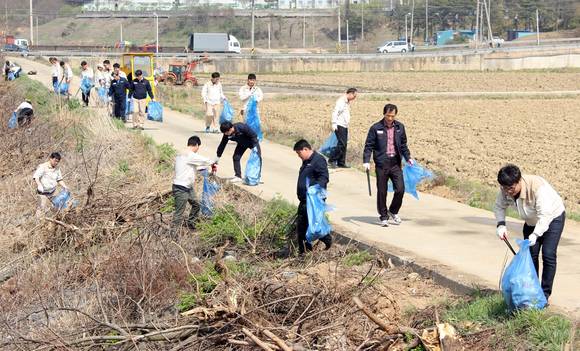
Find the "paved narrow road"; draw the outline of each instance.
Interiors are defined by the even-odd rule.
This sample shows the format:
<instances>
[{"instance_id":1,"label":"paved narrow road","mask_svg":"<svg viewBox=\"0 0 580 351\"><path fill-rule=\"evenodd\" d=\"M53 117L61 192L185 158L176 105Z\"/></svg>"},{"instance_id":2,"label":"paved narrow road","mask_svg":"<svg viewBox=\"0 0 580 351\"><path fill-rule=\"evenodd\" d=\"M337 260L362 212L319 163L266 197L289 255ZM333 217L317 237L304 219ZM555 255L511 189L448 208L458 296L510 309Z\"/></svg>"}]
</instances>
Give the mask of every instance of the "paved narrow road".
<instances>
[{"instance_id":1,"label":"paved narrow road","mask_svg":"<svg viewBox=\"0 0 580 351\"><path fill-rule=\"evenodd\" d=\"M342 234L400 256L441 273L450 278L468 285L497 289L500 275L507 252L506 245L495 237L495 221L491 212L474 208L449 200L427 194L420 194L420 201L406 195L400 214L403 220L401 225L384 228L377 225L376 200L368 197L365 174L354 170L342 170L331 173L328 203L335 205L337 209L330 214L332 225ZM551 304L563 308L576 317L580 317L580 224L568 220L559 248L558 267ZM264 161L263 184L256 187L242 187L265 199L270 199L277 195L296 203L295 191L297 174L301 162L291 148L264 140L262 147ZM184 148L188 137L195 134L202 138L201 153L212 158L222 135L202 134L203 122L181 113L165 108L163 124L147 121L145 133L151 136L159 143L171 143L178 149ZM22 65L24 71L35 70L39 73L32 77L50 86L50 68L44 64L23 59L14 59ZM234 175L231 158L234 146L229 144L220 162L219 175L225 177ZM510 220L508 226L513 234L510 238L520 237L521 220ZM76 92L79 82L77 78L71 90ZM377 191L373 185L373 195Z\"/></svg>"}]
</instances>

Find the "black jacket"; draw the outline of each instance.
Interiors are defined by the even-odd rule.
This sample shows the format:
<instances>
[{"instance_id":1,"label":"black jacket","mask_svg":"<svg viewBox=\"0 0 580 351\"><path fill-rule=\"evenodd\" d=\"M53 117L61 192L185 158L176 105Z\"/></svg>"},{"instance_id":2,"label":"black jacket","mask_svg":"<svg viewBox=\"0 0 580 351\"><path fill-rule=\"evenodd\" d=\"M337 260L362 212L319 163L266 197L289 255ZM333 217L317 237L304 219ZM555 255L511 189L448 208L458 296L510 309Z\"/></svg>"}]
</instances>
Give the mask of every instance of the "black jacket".
<instances>
[{"instance_id":1,"label":"black jacket","mask_svg":"<svg viewBox=\"0 0 580 351\"><path fill-rule=\"evenodd\" d=\"M148 80L144 78L140 81L136 78L132 81L131 85L131 89L130 96L134 98L139 100L146 99L148 94L151 99L154 99L154 96L152 92L151 86Z\"/></svg>"},{"instance_id":2,"label":"black jacket","mask_svg":"<svg viewBox=\"0 0 580 351\"><path fill-rule=\"evenodd\" d=\"M127 94L127 90L130 89L130 84L125 78L121 78L117 81L118 80L113 80L111 81L111 85L109 89L109 96L112 96L116 98L121 98L126 99Z\"/></svg>"},{"instance_id":3,"label":"black jacket","mask_svg":"<svg viewBox=\"0 0 580 351\"><path fill-rule=\"evenodd\" d=\"M234 131L232 135L228 136L224 134L220 143L217 150L217 156L221 157L227 144L229 140L237 142L240 145L250 148L257 147L259 143L256 133L245 123L233 123Z\"/></svg>"},{"instance_id":4,"label":"black jacket","mask_svg":"<svg viewBox=\"0 0 580 351\"><path fill-rule=\"evenodd\" d=\"M325 158L315 151L314 151L311 157L307 160L303 161L302 165L300 169L297 184L297 197L302 202L306 200L306 195L307 191L306 180L308 177L310 186L318 184L323 188L326 189L329 178L328 166Z\"/></svg>"},{"instance_id":5,"label":"black jacket","mask_svg":"<svg viewBox=\"0 0 580 351\"><path fill-rule=\"evenodd\" d=\"M377 167L383 167L387 159L386 151L387 145L387 129L384 121L383 119L371 126L367 135L363 156L363 163L369 163L371 154L372 152L374 162ZM394 122L395 134L395 152L400 159L404 158L407 160L411 159L411 155L407 145L407 139L404 125L400 122L395 120Z\"/></svg>"}]
</instances>

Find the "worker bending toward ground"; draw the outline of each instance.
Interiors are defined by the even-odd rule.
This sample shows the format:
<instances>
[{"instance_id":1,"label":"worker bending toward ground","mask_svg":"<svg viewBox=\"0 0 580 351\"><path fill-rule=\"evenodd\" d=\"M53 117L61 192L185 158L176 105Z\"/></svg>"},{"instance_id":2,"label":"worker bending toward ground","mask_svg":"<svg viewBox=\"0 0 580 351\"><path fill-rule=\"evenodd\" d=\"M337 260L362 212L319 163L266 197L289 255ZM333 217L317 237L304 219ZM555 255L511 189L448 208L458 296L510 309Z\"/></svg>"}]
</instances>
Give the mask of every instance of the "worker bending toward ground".
<instances>
[{"instance_id":1,"label":"worker bending toward ground","mask_svg":"<svg viewBox=\"0 0 580 351\"><path fill-rule=\"evenodd\" d=\"M18 126L22 127L27 125L31 122L34 117L34 112L33 107L30 100L25 100L18 106L14 112L16 113Z\"/></svg>"},{"instance_id":2,"label":"worker bending toward ground","mask_svg":"<svg viewBox=\"0 0 580 351\"><path fill-rule=\"evenodd\" d=\"M256 75L252 73L248 75L246 84L239 89L239 97L242 103L242 108L240 112L241 116L245 116L245 112L247 109L249 101L252 96L254 97L257 103L262 101L264 96L261 88L256 86Z\"/></svg>"},{"instance_id":3,"label":"worker bending toward ground","mask_svg":"<svg viewBox=\"0 0 580 351\"><path fill-rule=\"evenodd\" d=\"M414 164L407 143L407 138L404 125L395 119L398 112L397 106L392 104L386 104L383 109L383 118L379 121L370 127L366 138L363 156L363 166L366 171L370 171L370 158L372 154L375 165L377 188L377 209L378 209L380 225L384 227L388 227L390 217L395 225L399 225L402 221L398 214L402 205L405 189L402 168L402 160L406 159L410 166ZM389 207L386 206L387 200L388 180L392 180L394 192L393 198Z\"/></svg>"},{"instance_id":4,"label":"worker bending toward ground","mask_svg":"<svg viewBox=\"0 0 580 351\"><path fill-rule=\"evenodd\" d=\"M336 136L338 141L337 145L330 156L329 161L331 168L349 168L346 164L346 160L348 136L348 130L351 116L350 113L350 106L357 96L357 88L349 88L344 95L337 100L332 115L332 129Z\"/></svg>"},{"instance_id":5,"label":"worker bending toward ground","mask_svg":"<svg viewBox=\"0 0 580 351\"><path fill-rule=\"evenodd\" d=\"M154 97L151 86L148 80L144 78L141 70L135 71L136 78L132 81L131 86L130 97L134 98L134 102L133 124L133 128L136 129L144 130L144 125L145 115L147 104L147 95L152 100L154 100Z\"/></svg>"},{"instance_id":6,"label":"worker bending toward ground","mask_svg":"<svg viewBox=\"0 0 580 351\"><path fill-rule=\"evenodd\" d=\"M58 165L61 160L61 156L58 152L54 152L49 155L49 160L39 165L34 173L33 178L35 180L37 187L37 193L39 200L38 207L36 213L37 218L41 217L51 208L51 202L58 184L65 189L68 189L65 183L64 183L62 174Z\"/></svg>"},{"instance_id":7,"label":"worker bending toward ground","mask_svg":"<svg viewBox=\"0 0 580 351\"><path fill-rule=\"evenodd\" d=\"M261 150L257 135L246 123L237 123L233 124L230 122L225 122L221 124L220 129L223 134L222 139L217 149L217 154L216 163L218 162L224 151L227 144L230 140L238 143L234 151L233 159L233 163L235 175L229 182L235 183L242 182L241 167L240 161L246 150L256 148L261 159Z\"/></svg>"},{"instance_id":8,"label":"worker bending toward ground","mask_svg":"<svg viewBox=\"0 0 580 351\"><path fill-rule=\"evenodd\" d=\"M220 133L217 128L218 118L221 112L221 104L226 98L223 92L223 88L220 82L220 75L218 71L211 74L211 79L203 85L201 95L204 103L205 111L205 126L206 124L205 133Z\"/></svg>"},{"instance_id":9,"label":"worker bending toward ground","mask_svg":"<svg viewBox=\"0 0 580 351\"><path fill-rule=\"evenodd\" d=\"M520 216L525 222L523 226L523 236L530 241L530 251L536 271L539 276L539 252L542 251L542 260L543 264L541 280L542 289L547 301L552 293L552 288L557 266L557 249L564 227L566 215L564 204L561 197L551 185L543 177L532 175L522 175L520 169L512 164L508 164L499 170L497 179L500 187L494 208L495 217L497 221L497 227L496 232L499 238L503 240L507 239L506 214L507 207L512 206L516 208Z\"/></svg>"},{"instance_id":10,"label":"worker bending toward ground","mask_svg":"<svg viewBox=\"0 0 580 351\"><path fill-rule=\"evenodd\" d=\"M296 227L299 253L302 254L306 251L312 251L312 244L306 240L306 235L308 227L307 198L307 181L310 187L318 183L321 188L326 189L329 179L329 175L327 163L324 157L312 149L311 145L307 141L302 139L295 143L294 150L302 161L302 165L300 169L297 184L297 195L299 202L297 213ZM332 241L331 233L319 239L325 244L325 250L331 249Z\"/></svg>"},{"instance_id":11,"label":"worker bending toward ground","mask_svg":"<svg viewBox=\"0 0 580 351\"><path fill-rule=\"evenodd\" d=\"M187 140L187 152L177 156L175 160L175 175L173 181L172 190L175 202L175 209L170 234L175 239L178 228L183 224L183 216L187 203L191 205L191 210L187 219L186 224L189 229L194 230L196 220L200 210L200 205L194 190L194 185L197 171L208 169L206 168L214 163L211 160L199 154L198 153L201 143L200 137L192 136Z\"/></svg>"}]
</instances>

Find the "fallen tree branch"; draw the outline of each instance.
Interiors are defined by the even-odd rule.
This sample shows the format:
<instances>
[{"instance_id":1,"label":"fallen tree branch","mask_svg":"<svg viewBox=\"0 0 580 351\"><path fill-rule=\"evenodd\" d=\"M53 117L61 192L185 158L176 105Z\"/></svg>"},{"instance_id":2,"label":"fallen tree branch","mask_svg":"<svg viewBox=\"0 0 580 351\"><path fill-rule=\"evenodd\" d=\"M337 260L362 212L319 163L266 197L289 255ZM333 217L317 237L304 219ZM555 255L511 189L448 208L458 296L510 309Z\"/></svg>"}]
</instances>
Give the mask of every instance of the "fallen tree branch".
<instances>
[{"instance_id":1,"label":"fallen tree branch","mask_svg":"<svg viewBox=\"0 0 580 351\"><path fill-rule=\"evenodd\" d=\"M293 349L287 345L284 341L277 336L268 330L266 329L264 330L263 331L264 336L265 335L275 342L283 351L293 351Z\"/></svg>"},{"instance_id":2,"label":"fallen tree branch","mask_svg":"<svg viewBox=\"0 0 580 351\"><path fill-rule=\"evenodd\" d=\"M265 351L273 351L273 349L271 348L265 343L256 336L246 328L242 328L242 332L251 339L254 343Z\"/></svg>"}]
</instances>

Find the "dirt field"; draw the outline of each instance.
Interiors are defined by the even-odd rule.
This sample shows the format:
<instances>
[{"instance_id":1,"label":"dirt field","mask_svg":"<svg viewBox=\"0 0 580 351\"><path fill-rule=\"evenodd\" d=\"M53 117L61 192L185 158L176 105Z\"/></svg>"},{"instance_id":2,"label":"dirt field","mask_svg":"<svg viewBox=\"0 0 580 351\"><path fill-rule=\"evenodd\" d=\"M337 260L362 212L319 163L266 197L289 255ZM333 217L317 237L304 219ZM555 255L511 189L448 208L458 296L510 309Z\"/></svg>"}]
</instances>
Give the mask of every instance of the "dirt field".
<instances>
[{"instance_id":1,"label":"dirt field","mask_svg":"<svg viewBox=\"0 0 580 351\"><path fill-rule=\"evenodd\" d=\"M332 73L302 74L289 75L285 74L271 74L258 76L259 83L264 84L290 85L321 88L339 88L356 87L363 91L370 92L382 91L393 92L456 92L491 91L495 92L514 91L549 91L580 90L580 71L558 71L554 72L532 71L526 72L398 72ZM224 77L242 81L246 76L239 75L231 77Z\"/></svg>"}]
</instances>

